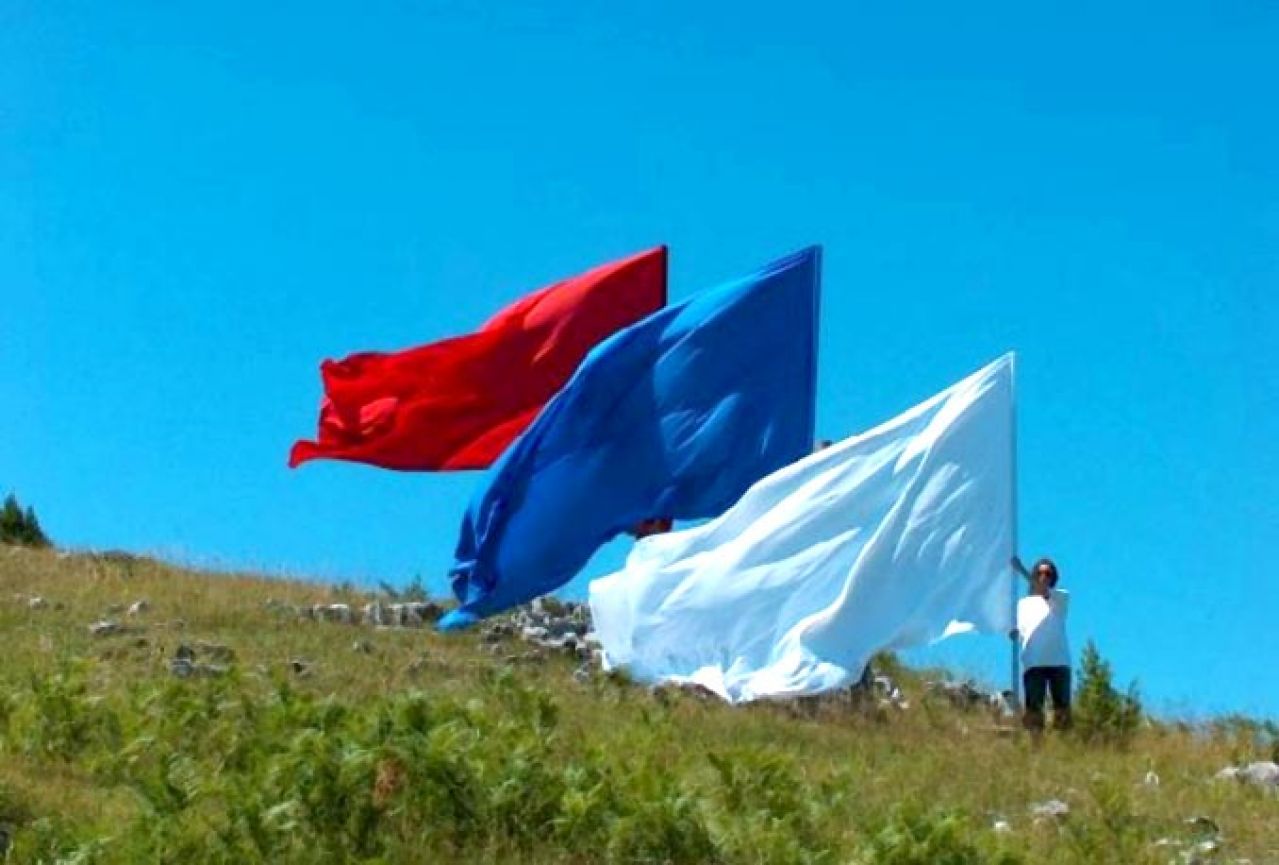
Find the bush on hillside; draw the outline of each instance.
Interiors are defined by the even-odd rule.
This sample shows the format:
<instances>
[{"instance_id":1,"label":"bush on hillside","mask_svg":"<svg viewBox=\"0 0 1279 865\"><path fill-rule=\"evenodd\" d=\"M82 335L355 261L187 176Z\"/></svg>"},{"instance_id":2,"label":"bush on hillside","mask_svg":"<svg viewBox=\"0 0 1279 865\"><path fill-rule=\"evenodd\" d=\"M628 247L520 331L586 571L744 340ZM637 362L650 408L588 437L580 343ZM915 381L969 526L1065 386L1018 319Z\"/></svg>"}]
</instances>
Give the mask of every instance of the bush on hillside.
<instances>
[{"instance_id":1,"label":"bush on hillside","mask_svg":"<svg viewBox=\"0 0 1279 865\"><path fill-rule=\"evenodd\" d=\"M1084 740L1121 745L1127 744L1136 732L1143 718L1142 706L1136 683L1132 682L1126 692L1121 692L1114 687L1111 666L1102 656L1094 643L1090 640L1085 647L1081 660L1079 684L1074 711L1074 728Z\"/></svg>"},{"instance_id":2,"label":"bush on hillside","mask_svg":"<svg viewBox=\"0 0 1279 865\"><path fill-rule=\"evenodd\" d=\"M33 509L29 505L24 511L14 494L10 493L5 499L0 511L0 542L35 547L48 547L50 543L40 526L38 519Z\"/></svg>"}]
</instances>

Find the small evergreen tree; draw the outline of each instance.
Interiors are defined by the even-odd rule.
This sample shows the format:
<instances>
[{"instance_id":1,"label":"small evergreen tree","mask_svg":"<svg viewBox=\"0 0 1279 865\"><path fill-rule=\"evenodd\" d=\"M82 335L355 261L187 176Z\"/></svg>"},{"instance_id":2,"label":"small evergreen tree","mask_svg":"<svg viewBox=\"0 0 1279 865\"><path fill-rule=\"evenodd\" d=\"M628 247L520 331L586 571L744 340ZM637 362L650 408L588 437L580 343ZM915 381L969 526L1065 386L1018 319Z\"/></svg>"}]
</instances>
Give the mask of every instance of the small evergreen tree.
<instances>
[{"instance_id":1,"label":"small evergreen tree","mask_svg":"<svg viewBox=\"0 0 1279 865\"><path fill-rule=\"evenodd\" d=\"M24 519L27 538L27 543L31 545L44 547L49 545L49 542L43 531L33 508L29 504L24 511Z\"/></svg>"},{"instance_id":2,"label":"small evergreen tree","mask_svg":"<svg viewBox=\"0 0 1279 865\"><path fill-rule=\"evenodd\" d=\"M0 541L7 543L21 543L25 533L25 516L14 494L9 494L4 501L3 506L0 510Z\"/></svg>"},{"instance_id":3,"label":"small evergreen tree","mask_svg":"<svg viewBox=\"0 0 1279 865\"><path fill-rule=\"evenodd\" d=\"M1088 741L1099 741L1122 745L1130 740L1139 726L1143 716L1139 693L1135 682L1130 685L1126 693L1118 691L1114 686L1111 666L1101 655L1095 644L1090 640L1084 649L1081 661L1078 693L1075 701L1074 724L1077 733Z\"/></svg>"},{"instance_id":4,"label":"small evergreen tree","mask_svg":"<svg viewBox=\"0 0 1279 865\"><path fill-rule=\"evenodd\" d=\"M36 547L46 547L51 544L41 528L33 507L28 506L24 511L14 494L9 493L0 509L0 542Z\"/></svg>"}]
</instances>

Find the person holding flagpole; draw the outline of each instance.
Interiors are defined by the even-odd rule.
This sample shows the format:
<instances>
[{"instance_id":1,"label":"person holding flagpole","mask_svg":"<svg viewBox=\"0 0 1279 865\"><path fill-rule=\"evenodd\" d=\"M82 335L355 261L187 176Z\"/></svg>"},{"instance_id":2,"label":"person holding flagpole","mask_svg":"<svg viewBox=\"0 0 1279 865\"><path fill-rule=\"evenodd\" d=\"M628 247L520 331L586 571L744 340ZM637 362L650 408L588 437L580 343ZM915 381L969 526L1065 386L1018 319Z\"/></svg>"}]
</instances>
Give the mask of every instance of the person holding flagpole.
<instances>
[{"instance_id":1,"label":"person holding flagpole","mask_svg":"<svg viewBox=\"0 0 1279 865\"><path fill-rule=\"evenodd\" d=\"M1016 621L1023 670L1024 706L1023 725L1036 734L1044 729L1044 709L1046 697L1051 695L1053 711L1053 728L1061 731L1070 726L1071 682L1071 658L1066 629L1069 600L1069 593L1057 587L1059 576L1057 567L1051 559L1041 558L1028 570L1018 556L1013 556L1012 567L1029 582L1029 593L1018 602Z\"/></svg>"}]
</instances>

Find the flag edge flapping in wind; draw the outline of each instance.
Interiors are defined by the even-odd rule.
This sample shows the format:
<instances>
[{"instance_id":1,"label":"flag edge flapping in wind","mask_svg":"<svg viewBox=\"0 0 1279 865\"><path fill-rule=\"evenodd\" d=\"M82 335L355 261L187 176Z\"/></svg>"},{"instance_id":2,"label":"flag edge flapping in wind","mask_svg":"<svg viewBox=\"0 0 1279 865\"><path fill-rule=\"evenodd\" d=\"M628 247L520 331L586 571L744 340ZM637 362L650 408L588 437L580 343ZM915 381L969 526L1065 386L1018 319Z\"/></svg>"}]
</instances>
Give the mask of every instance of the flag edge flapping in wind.
<instances>
[{"instance_id":1,"label":"flag edge flapping in wind","mask_svg":"<svg viewBox=\"0 0 1279 865\"><path fill-rule=\"evenodd\" d=\"M665 307L668 287L668 246L660 245L607 261L529 292L507 303L473 331L394 351L359 351L320 365L324 391L315 440L299 439L289 451L290 469L314 460L347 461L395 471L437 472L485 469L502 454L570 378L592 349L615 333ZM532 396L511 397L518 388L507 383L500 394L484 388L483 379L500 373L502 378L526 376ZM549 321L539 324L544 333L540 341L532 337L526 321L556 303L568 304ZM424 383L442 369L452 389L433 393ZM408 364L411 357L423 367L406 377L400 364ZM467 385L467 374L476 377L470 395L464 398L457 388ZM568 340L560 331L573 323L579 330ZM343 405L337 404L339 390L362 395L341 397ZM529 343L517 352L510 347L522 339ZM558 352L554 370L546 359ZM430 429L421 425L425 417L434 422ZM415 377L423 382L406 383L405 379Z\"/></svg>"}]
</instances>

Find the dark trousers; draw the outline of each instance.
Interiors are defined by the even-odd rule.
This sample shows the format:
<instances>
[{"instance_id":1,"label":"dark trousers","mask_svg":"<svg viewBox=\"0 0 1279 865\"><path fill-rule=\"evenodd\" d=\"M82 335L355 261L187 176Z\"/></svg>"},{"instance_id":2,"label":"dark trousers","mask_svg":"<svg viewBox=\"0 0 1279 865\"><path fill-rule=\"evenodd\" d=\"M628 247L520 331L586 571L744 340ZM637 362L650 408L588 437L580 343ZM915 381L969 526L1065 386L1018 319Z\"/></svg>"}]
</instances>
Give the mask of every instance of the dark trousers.
<instances>
[{"instance_id":1,"label":"dark trousers","mask_svg":"<svg viewBox=\"0 0 1279 865\"><path fill-rule=\"evenodd\" d=\"M1053 667L1032 667L1024 670L1023 679L1026 719L1029 726L1042 726L1046 694L1051 694L1055 726L1068 726L1071 697L1071 668L1067 666L1055 666Z\"/></svg>"}]
</instances>

